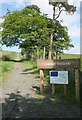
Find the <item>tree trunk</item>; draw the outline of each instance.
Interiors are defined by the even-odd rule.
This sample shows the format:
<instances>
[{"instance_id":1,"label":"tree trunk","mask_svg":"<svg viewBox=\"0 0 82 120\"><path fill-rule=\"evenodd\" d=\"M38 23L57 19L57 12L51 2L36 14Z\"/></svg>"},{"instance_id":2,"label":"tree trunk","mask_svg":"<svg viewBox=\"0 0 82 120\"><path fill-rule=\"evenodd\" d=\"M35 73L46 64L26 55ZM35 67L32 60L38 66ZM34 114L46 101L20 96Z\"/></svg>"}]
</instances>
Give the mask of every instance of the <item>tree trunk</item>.
<instances>
[{"instance_id":1,"label":"tree trunk","mask_svg":"<svg viewBox=\"0 0 82 120\"><path fill-rule=\"evenodd\" d=\"M58 59L57 56L57 45L56 48L56 61Z\"/></svg>"},{"instance_id":2,"label":"tree trunk","mask_svg":"<svg viewBox=\"0 0 82 120\"><path fill-rule=\"evenodd\" d=\"M53 36L53 32L51 35L50 43L49 54L48 59L52 59L52 48Z\"/></svg>"},{"instance_id":3,"label":"tree trunk","mask_svg":"<svg viewBox=\"0 0 82 120\"><path fill-rule=\"evenodd\" d=\"M44 60L45 58L45 51L46 53L45 48L44 46L43 58Z\"/></svg>"}]
</instances>

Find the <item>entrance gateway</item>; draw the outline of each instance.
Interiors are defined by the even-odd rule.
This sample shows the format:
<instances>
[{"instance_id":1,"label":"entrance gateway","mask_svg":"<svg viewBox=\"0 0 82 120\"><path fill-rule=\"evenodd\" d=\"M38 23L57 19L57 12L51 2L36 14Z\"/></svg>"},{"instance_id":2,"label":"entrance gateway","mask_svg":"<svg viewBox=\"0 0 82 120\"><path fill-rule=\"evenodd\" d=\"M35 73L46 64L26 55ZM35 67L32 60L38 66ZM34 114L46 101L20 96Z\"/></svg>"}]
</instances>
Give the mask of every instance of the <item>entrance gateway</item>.
<instances>
[{"instance_id":1,"label":"entrance gateway","mask_svg":"<svg viewBox=\"0 0 82 120\"><path fill-rule=\"evenodd\" d=\"M61 72L63 68L66 72L66 69L74 69L75 71L75 80L76 94L76 99L78 103L80 101L80 97L79 88L80 87L79 80L80 79L79 76L79 69L81 68L80 59L66 59L52 60L47 60L39 59L41 60L37 60L37 68L40 69L40 91L42 95L44 91L44 80L43 82L44 78L44 70L47 69L54 70L58 71L55 69L59 69L60 70L61 68ZM52 93L54 96L55 91L55 87L53 82L52 87ZM66 84L64 84L64 93L66 96Z\"/></svg>"}]
</instances>

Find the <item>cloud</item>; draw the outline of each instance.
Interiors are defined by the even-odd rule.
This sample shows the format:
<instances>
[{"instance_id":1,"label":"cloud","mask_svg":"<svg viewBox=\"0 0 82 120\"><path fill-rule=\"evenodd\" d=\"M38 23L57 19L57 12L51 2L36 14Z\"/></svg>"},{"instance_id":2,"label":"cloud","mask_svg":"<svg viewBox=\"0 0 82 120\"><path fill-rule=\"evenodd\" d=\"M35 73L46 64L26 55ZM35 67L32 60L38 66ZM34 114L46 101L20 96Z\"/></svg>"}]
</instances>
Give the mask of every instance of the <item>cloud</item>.
<instances>
[{"instance_id":1,"label":"cloud","mask_svg":"<svg viewBox=\"0 0 82 120\"><path fill-rule=\"evenodd\" d=\"M78 44L79 45L74 45L74 48L70 48L69 50L65 50L64 53L73 54L80 54L80 45Z\"/></svg>"},{"instance_id":2,"label":"cloud","mask_svg":"<svg viewBox=\"0 0 82 120\"><path fill-rule=\"evenodd\" d=\"M52 18L53 14L53 9L52 5L49 5L49 1L47 0L34 0L30 3L33 4L37 5L40 9L42 13L48 14L48 17Z\"/></svg>"},{"instance_id":3,"label":"cloud","mask_svg":"<svg viewBox=\"0 0 82 120\"><path fill-rule=\"evenodd\" d=\"M63 24L67 26L68 26L80 23L80 14L76 12L72 15L66 15L65 11L64 13L63 11L59 19L63 19Z\"/></svg>"},{"instance_id":4,"label":"cloud","mask_svg":"<svg viewBox=\"0 0 82 120\"><path fill-rule=\"evenodd\" d=\"M12 5L14 2L14 7L18 8L25 7L26 1L24 0L1 0L1 2L0 3L5 4L7 4Z\"/></svg>"},{"instance_id":5,"label":"cloud","mask_svg":"<svg viewBox=\"0 0 82 120\"><path fill-rule=\"evenodd\" d=\"M5 19L0 18L0 22L1 24L4 20Z\"/></svg>"},{"instance_id":6,"label":"cloud","mask_svg":"<svg viewBox=\"0 0 82 120\"><path fill-rule=\"evenodd\" d=\"M69 35L75 38L79 38L80 40L80 26L75 26L77 25L73 26L73 27L69 29Z\"/></svg>"},{"instance_id":7,"label":"cloud","mask_svg":"<svg viewBox=\"0 0 82 120\"><path fill-rule=\"evenodd\" d=\"M0 0L2 4L3 3L8 2L6 3L16 2L17 0ZM20 2L24 2L26 0L18 0Z\"/></svg>"}]
</instances>

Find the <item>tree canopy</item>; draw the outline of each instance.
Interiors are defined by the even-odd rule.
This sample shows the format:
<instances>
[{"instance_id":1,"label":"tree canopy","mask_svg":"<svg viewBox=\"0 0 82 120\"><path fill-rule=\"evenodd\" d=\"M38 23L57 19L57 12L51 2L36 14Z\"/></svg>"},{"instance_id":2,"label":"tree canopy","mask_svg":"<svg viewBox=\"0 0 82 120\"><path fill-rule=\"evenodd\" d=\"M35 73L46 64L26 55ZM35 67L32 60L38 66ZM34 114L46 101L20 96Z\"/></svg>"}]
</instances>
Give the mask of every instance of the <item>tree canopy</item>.
<instances>
[{"instance_id":1,"label":"tree canopy","mask_svg":"<svg viewBox=\"0 0 82 120\"><path fill-rule=\"evenodd\" d=\"M50 41L50 36L53 31L54 33L54 37L55 43L53 40L53 47L54 51L56 49L59 53L65 49L69 49L67 48L72 47L74 46L71 43L70 45L71 40L69 36L68 35L68 31L66 27L61 25L59 21L56 21L54 24L53 20L50 19L46 16L48 15L43 14L40 12L40 8L37 7L39 6L34 5L30 5L19 11L15 11L11 12L8 10L8 11L4 17L4 22L2 24L3 29L2 32L2 45L11 46L17 46L17 45L21 48L23 48L27 50L28 52L33 53L38 51L42 54L43 49L45 46L46 50L46 55L49 51ZM57 45L57 50L56 48Z\"/></svg>"}]
</instances>

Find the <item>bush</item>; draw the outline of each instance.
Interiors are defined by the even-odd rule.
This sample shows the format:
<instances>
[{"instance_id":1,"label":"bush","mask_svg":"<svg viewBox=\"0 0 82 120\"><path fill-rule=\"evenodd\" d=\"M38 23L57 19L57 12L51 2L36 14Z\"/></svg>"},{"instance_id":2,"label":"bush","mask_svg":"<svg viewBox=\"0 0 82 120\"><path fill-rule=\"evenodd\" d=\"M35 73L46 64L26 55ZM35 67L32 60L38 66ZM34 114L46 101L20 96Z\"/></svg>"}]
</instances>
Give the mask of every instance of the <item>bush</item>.
<instances>
[{"instance_id":1,"label":"bush","mask_svg":"<svg viewBox=\"0 0 82 120\"><path fill-rule=\"evenodd\" d=\"M6 61L11 59L9 55L3 55L2 58L2 60Z\"/></svg>"}]
</instances>

